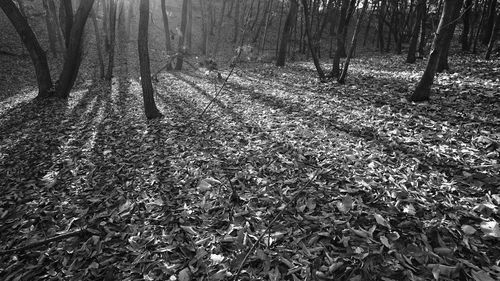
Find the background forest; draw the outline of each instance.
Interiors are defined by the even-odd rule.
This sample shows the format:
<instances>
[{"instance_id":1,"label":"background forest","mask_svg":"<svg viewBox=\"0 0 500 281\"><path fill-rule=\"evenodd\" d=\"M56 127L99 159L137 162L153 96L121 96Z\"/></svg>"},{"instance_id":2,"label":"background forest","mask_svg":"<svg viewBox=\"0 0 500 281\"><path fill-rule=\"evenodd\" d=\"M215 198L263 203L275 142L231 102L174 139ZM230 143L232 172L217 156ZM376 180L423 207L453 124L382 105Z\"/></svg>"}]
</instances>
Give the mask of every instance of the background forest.
<instances>
[{"instance_id":1,"label":"background forest","mask_svg":"<svg viewBox=\"0 0 500 281\"><path fill-rule=\"evenodd\" d=\"M500 47L500 1L494 0L45 0L0 0L0 135L0 280L464 280L487 281L500 279Z\"/></svg>"}]
</instances>

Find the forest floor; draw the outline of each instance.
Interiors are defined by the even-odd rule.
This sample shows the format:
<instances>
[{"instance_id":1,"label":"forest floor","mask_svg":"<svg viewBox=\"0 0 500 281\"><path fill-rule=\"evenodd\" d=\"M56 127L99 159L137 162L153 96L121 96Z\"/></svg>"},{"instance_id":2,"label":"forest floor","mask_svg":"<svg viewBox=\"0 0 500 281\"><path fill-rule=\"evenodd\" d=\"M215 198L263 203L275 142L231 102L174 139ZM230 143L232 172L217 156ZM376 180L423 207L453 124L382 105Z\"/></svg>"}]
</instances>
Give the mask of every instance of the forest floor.
<instances>
[{"instance_id":1,"label":"forest floor","mask_svg":"<svg viewBox=\"0 0 500 281\"><path fill-rule=\"evenodd\" d=\"M438 75L430 103L413 104L405 99L420 77L425 62L407 66L402 56L372 55L355 58L346 85L318 82L312 63L295 62L281 69L264 63L238 65L220 95L215 95L222 82L200 71L162 72L155 83L157 104L165 118L146 122L143 111L141 89L136 75L128 63L119 63L112 83L81 81L67 101L36 101L34 85L24 88L21 70L30 68L29 59L1 56L2 60L18 66L2 73L4 81L19 81L0 90L0 280L229 280L242 268L238 280L498 280L500 276L500 92L500 61L485 61L471 55L451 58L453 72ZM230 71L225 68L220 71L224 79Z\"/></svg>"}]
</instances>

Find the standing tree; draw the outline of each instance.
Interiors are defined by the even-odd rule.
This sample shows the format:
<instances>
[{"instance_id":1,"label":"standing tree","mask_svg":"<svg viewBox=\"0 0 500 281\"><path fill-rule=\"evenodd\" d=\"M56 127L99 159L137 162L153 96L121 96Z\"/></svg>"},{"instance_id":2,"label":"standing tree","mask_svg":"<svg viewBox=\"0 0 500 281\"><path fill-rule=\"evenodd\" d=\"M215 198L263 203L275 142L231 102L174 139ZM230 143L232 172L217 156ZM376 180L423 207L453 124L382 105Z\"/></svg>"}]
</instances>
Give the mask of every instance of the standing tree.
<instances>
[{"instance_id":1,"label":"standing tree","mask_svg":"<svg viewBox=\"0 0 500 281\"><path fill-rule=\"evenodd\" d=\"M462 51L469 51L469 35L471 27L470 26L471 11L473 2L472 0L465 0L464 6L463 21L463 26L462 33L460 39L462 47Z\"/></svg>"},{"instance_id":2,"label":"standing tree","mask_svg":"<svg viewBox=\"0 0 500 281\"><path fill-rule=\"evenodd\" d=\"M456 25L460 17L460 12L463 4L463 0L459 0L455 7L452 23L451 21L448 27L452 30L446 33L447 38L444 40L445 42L444 48L442 50L439 57L437 72L443 72L444 70L448 70L450 69L448 61L448 56L451 43Z\"/></svg>"},{"instance_id":3,"label":"standing tree","mask_svg":"<svg viewBox=\"0 0 500 281\"><path fill-rule=\"evenodd\" d=\"M493 27L493 31L492 31L488 45L487 50L485 54L485 59L488 60L489 60L495 43L500 29L500 8L498 14L497 12L495 23Z\"/></svg>"},{"instance_id":4,"label":"standing tree","mask_svg":"<svg viewBox=\"0 0 500 281\"><path fill-rule=\"evenodd\" d=\"M298 4L297 0L290 0L290 8L286 19L284 25L278 53L276 64L276 66L284 66L285 64L288 43L290 40L292 30L296 21L297 14L298 8Z\"/></svg>"},{"instance_id":5,"label":"standing tree","mask_svg":"<svg viewBox=\"0 0 500 281\"><path fill-rule=\"evenodd\" d=\"M181 27L178 43L177 55L177 59L175 67L175 70L182 70L184 52L185 53L186 52L186 48L185 44L186 40L186 33L188 17L189 0L183 0L182 8Z\"/></svg>"},{"instance_id":6,"label":"standing tree","mask_svg":"<svg viewBox=\"0 0 500 281\"><path fill-rule=\"evenodd\" d=\"M70 92L75 82L82 59L82 36L86 22L95 0L88 0L86 1L81 1L78 9L74 17L74 23L72 23L70 33L69 40L67 40L67 45L68 45L62 71L59 77L59 82L56 86L56 95L61 98L68 98ZM70 1L62 1L65 2L72 2ZM68 18L68 13L65 18Z\"/></svg>"},{"instance_id":7,"label":"standing tree","mask_svg":"<svg viewBox=\"0 0 500 281\"><path fill-rule=\"evenodd\" d=\"M52 82L45 52L42 48L28 22L16 5L12 0L0 0L0 7L4 12L11 22L19 35L29 53L31 59L33 63L35 70L38 87L38 97L41 98L49 97L51 94Z\"/></svg>"},{"instance_id":8,"label":"standing tree","mask_svg":"<svg viewBox=\"0 0 500 281\"><path fill-rule=\"evenodd\" d=\"M111 81L113 75L114 59L115 52L116 30L117 7L117 3L116 0L109 0L109 18L108 16L109 22L109 42L108 67L105 78L107 81Z\"/></svg>"},{"instance_id":9,"label":"standing tree","mask_svg":"<svg viewBox=\"0 0 500 281\"><path fill-rule=\"evenodd\" d=\"M149 0L141 0L140 5L140 11L138 41L138 47L140 67L141 82L143 93L144 108L147 119L152 119L162 117L162 115L157 108L155 102L153 92L153 88L151 79L150 62L149 58L148 41L149 10Z\"/></svg>"},{"instance_id":10,"label":"standing tree","mask_svg":"<svg viewBox=\"0 0 500 281\"><path fill-rule=\"evenodd\" d=\"M415 63L416 59L417 44L420 31L420 27L422 26L422 21L424 17L426 2L426 0L418 0L416 9L417 13L415 22L412 31L406 63Z\"/></svg>"},{"instance_id":11,"label":"standing tree","mask_svg":"<svg viewBox=\"0 0 500 281\"><path fill-rule=\"evenodd\" d=\"M416 88L413 93L409 98L410 101L420 102L428 100L430 96L431 85L432 85L438 66L439 59L444 49L448 44L447 40L451 40L452 36L448 34L453 32L454 18L456 7L462 4L463 0L445 0L443 9L439 24L435 35L426 68Z\"/></svg>"},{"instance_id":12,"label":"standing tree","mask_svg":"<svg viewBox=\"0 0 500 281\"><path fill-rule=\"evenodd\" d=\"M316 53L317 47L316 49L313 45L313 40L310 29L311 29L310 20L309 22L310 15L307 0L302 0L302 3L304 15L304 19L305 31L307 39L308 46L310 50L316 70L321 81L325 78L325 75L323 70L319 61L318 54Z\"/></svg>"},{"instance_id":13,"label":"standing tree","mask_svg":"<svg viewBox=\"0 0 500 281\"><path fill-rule=\"evenodd\" d=\"M358 18L352 38L351 44L344 65L343 70L338 80L339 84L344 84L347 74L349 63L354 53L355 47L356 49L357 38L360 30L360 26L368 5L368 0L364 0L362 10Z\"/></svg>"}]
</instances>

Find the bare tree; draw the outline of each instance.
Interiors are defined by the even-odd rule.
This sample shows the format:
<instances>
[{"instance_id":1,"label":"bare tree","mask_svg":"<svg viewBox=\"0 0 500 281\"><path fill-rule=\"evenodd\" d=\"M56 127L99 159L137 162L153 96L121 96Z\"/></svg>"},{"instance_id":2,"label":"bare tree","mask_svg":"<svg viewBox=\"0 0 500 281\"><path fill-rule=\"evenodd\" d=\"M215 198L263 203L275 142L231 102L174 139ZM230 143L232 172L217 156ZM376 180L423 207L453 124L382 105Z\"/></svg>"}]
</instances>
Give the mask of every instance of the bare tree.
<instances>
[{"instance_id":1,"label":"bare tree","mask_svg":"<svg viewBox=\"0 0 500 281\"><path fill-rule=\"evenodd\" d=\"M162 115L157 108L155 102L154 97L154 93L151 79L150 62L149 57L148 40L149 18L149 0L141 0L140 5L140 11L138 41L138 47L140 66L141 82L143 93L144 108L147 119L152 119L161 117Z\"/></svg>"},{"instance_id":2,"label":"bare tree","mask_svg":"<svg viewBox=\"0 0 500 281\"><path fill-rule=\"evenodd\" d=\"M35 69L36 76L38 87L38 97L43 98L51 96L52 92L51 90L52 86L52 82L45 52L42 48L28 22L16 5L12 0L0 0L0 6L11 22L19 35L29 53Z\"/></svg>"},{"instance_id":3,"label":"bare tree","mask_svg":"<svg viewBox=\"0 0 500 281\"><path fill-rule=\"evenodd\" d=\"M297 0L290 0L290 6L287 17L284 24L282 35L280 43L278 55L277 57L276 66L284 66L285 64L287 49L288 44L290 40L292 30L296 20L298 9L298 4Z\"/></svg>"},{"instance_id":4,"label":"bare tree","mask_svg":"<svg viewBox=\"0 0 500 281\"><path fill-rule=\"evenodd\" d=\"M451 40L451 36L448 35L453 31L452 25L453 24L456 6L462 3L463 0L445 0L442 14L435 35L426 68L416 88L413 93L408 99L411 101L419 102L428 100L430 96L430 92L438 66L439 58L447 44L446 40Z\"/></svg>"}]
</instances>

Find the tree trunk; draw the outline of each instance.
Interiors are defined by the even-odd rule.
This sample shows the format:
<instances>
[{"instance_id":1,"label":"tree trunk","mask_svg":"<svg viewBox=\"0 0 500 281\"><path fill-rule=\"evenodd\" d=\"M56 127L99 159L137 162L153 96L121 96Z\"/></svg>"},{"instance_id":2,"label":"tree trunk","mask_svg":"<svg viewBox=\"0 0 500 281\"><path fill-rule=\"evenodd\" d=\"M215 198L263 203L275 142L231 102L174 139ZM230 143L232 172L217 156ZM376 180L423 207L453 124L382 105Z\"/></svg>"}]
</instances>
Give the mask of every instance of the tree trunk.
<instances>
[{"instance_id":1,"label":"tree trunk","mask_svg":"<svg viewBox=\"0 0 500 281\"><path fill-rule=\"evenodd\" d=\"M162 16L164 30L165 38L165 46L167 54L171 52L172 48L170 35L169 22L167 13L165 0L161 0L161 4ZM166 68L168 71L172 70L172 67L170 62L168 62Z\"/></svg>"},{"instance_id":2,"label":"tree trunk","mask_svg":"<svg viewBox=\"0 0 500 281\"><path fill-rule=\"evenodd\" d=\"M236 43L238 38L239 32L240 26L239 28L240 22L240 0L234 0L236 1L236 5L234 9L235 9L234 24L233 42L234 43Z\"/></svg>"},{"instance_id":3,"label":"tree trunk","mask_svg":"<svg viewBox=\"0 0 500 281\"><path fill-rule=\"evenodd\" d=\"M154 93L151 78L148 44L148 36L149 14L149 0L141 0L140 5L139 31L138 38L138 47L140 66L141 83L143 92L143 98L145 114L147 119L158 118L162 116L156 106L154 98Z\"/></svg>"},{"instance_id":4,"label":"tree trunk","mask_svg":"<svg viewBox=\"0 0 500 281\"><path fill-rule=\"evenodd\" d=\"M386 4L386 0L381 0L379 8L378 23L378 41L380 52L383 53L384 51L384 33L383 29L384 25L385 17Z\"/></svg>"},{"instance_id":5,"label":"tree trunk","mask_svg":"<svg viewBox=\"0 0 500 281\"><path fill-rule=\"evenodd\" d=\"M463 26L462 33L460 39L462 47L462 51L468 52L469 50L469 40L470 24L471 12L473 1L471 0L465 0L465 4L464 8L465 10L463 14Z\"/></svg>"},{"instance_id":6,"label":"tree trunk","mask_svg":"<svg viewBox=\"0 0 500 281\"><path fill-rule=\"evenodd\" d=\"M66 49L68 48L70 43L70 39L73 22L73 12L72 1L61 1L60 4L60 15L59 13L61 23L64 23L64 28L63 33L65 41L65 45Z\"/></svg>"},{"instance_id":7,"label":"tree trunk","mask_svg":"<svg viewBox=\"0 0 500 281\"><path fill-rule=\"evenodd\" d=\"M165 45L167 53L171 51L172 50L170 34L169 23L168 17L167 13L165 0L161 0L161 6L163 23L165 35ZM199 0L201 1L203 0Z\"/></svg>"},{"instance_id":8,"label":"tree trunk","mask_svg":"<svg viewBox=\"0 0 500 281\"><path fill-rule=\"evenodd\" d=\"M496 8L496 4L497 0L490 0L489 3L488 12L488 16L483 29L483 34L482 41L483 45L487 45L489 42L491 37L491 33L494 31L493 28L495 21Z\"/></svg>"},{"instance_id":9,"label":"tree trunk","mask_svg":"<svg viewBox=\"0 0 500 281\"><path fill-rule=\"evenodd\" d=\"M483 9L481 15L479 24L475 35L473 45L473 49L472 53L475 54L477 53L477 46L479 39L481 31L482 32L484 25L485 13L486 15L488 1L485 0L483 5Z\"/></svg>"},{"instance_id":10,"label":"tree trunk","mask_svg":"<svg viewBox=\"0 0 500 281\"><path fill-rule=\"evenodd\" d=\"M59 45L59 49L63 51L65 50L65 45L62 33L61 25L57 14L57 9L55 4L53 0L48 0L48 8L50 12L50 14L52 18L52 22L54 23L55 31L56 36L58 45Z\"/></svg>"},{"instance_id":11,"label":"tree trunk","mask_svg":"<svg viewBox=\"0 0 500 281\"><path fill-rule=\"evenodd\" d=\"M455 12L455 8L461 0L445 0L442 14L440 20L433 42L432 47L426 68L416 88L413 93L409 98L410 101L419 102L425 101L429 99L431 87L437 70L440 54L447 44L446 40L452 38L447 34L453 32L451 27Z\"/></svg>"},{"instance_id":12,"label":"tree trunk","mask_svg":"<svg viewBox=\"0 0 500 281\"><path fill-rule=\"evenodd\" d=\"M221 7L221 12L218 24L217 25L217 35L213 53L213 56L216 57L218 52L220 41L222 41L221 37L222 31L222 27L224 19L224 13L226 6L226 4L227 0L223 0L222 9Z\"/></svg>"},{"instance_id":13,"label":"tree trunk","mask_svg":"<svg viewBox=\"0 0 500 281\"><path fill-rule=\"evenodd\" d=\"M204 1L206 0L199 0L200 4L201 20L201 32L202 36L201 45L201 51L202 55L207 55L208 37L208 29L206 16L205 9L206 7Z\"/></svg>"},{"instance_id":14,"label":"tree trunk","mask_svg":"<svg viewBox=\"0 0 500 281\"><path fill-rule=\"evenodd\" d=\"M110 2L109 13L109 34L110 38L109 43L108 66L107 72L106 75L106 79L107 81L111 81L113 75L114 61L115 48L116 30L116 24L117 4L116 0L109 0Z\"/></svg>"},{"instance_id":15,"label":"tree trunk","mask_svg":"<svg viewBox=\"0 0 500 281\"><path fill-rule=\"evenodd\" d=\"M419 56L423 58L425 54L425 47L427 39L426 38L426 32L427 12L427 5L425 5L422 19L419 42L418 51Z\"/></svg>"},{"instance_id":16,"label":"tree trunk","mask_svg":"<svg viewBox=\"0 0 500 281\"><path fill-rule=\"evenodd\" d=\"M90 15L93 23L95 33L96 41L96 49L98 57L99 73L100 80L101 78L102 80L105 76L105 68L103 56L101 46L102 48L101 35L101 34L99 30L99 26L97 20L94 9L93 8Z\"/></svg>"},{"instance_id":17,"label":"tree trunk","mask_svg":"<svg viewBox=\"0 0 500 281\"><path fill-rule=\"evenodd\" d=\"M176 70L180 71L182 69L183 61L183 57L186 49L185 44L187 22L188 12L188 1L190 0L183 0L182 10L181 25L181 29L180 33L181 33L178 40L177 58L176 62L175 69Z\"/></svg>"},{"instance_id":18,"label":"tree trunk","mask_svg":"<svg viewBox=\"0 0 500 281\"><path fill-rule=\"evenodd\" d=\"M344 85L345 81L347 74L349 64L352 57L354 53L355 47L356 49L357 38L360 30L360 26L368 5L368 0L364 0L362 10L358 18L353 35L352 34L352 39L348 54L347 55L346 60L344 64L343 70L337 82Z\"/></svg>"},{"instance_id":19,"label":"tree trunk","mask_svg":"<svg viewBox=\"0 0 500 281\"><path fill-rule=\"evenodd\" d=\"M426 0L418 0L416 10L417 13L415 22L412 31L409 47L406 63L415 63L416 59L416 57L417 43L420 31L420 27L422 26L422 20L424 15L426 3Z\"/></svg>"},{"instance_id":20,"label":"tree trunk","mask_svg":"<svg viewBox=\"0 0 500 281\"><path fill-rule=\"evenodd\" d=\"M187 15L187 22L185 34L185 44L188 52L190 52L192 47L192 21L193 23L192 16L192 0L188 0Z\"/></svg>"},{"instance_id":21,"label":"tree trunk","mask_svg":"<svg viewBox=\"0 0 500 281\"><path fill-rule=\"evenodd\" d=\"M364 46L365 48L368 37L370 29L373 16L374 12L375 12L376 6L374 5L372 10L371 11L369 15L368 20L365 31L363 42L363 48Z\"/></svg>"},{"instance_id":22,"label":"tree trunk","mask_svg":"<svg viewBox=\"0 0 500 281\"><path fill-rule=\"evenodd\" d=\"M48 5L48 0L44 0L42 1L45 14L45 18L47 30L49 41L49 47L54 57L57 57L57 51L56 42L57 44L55 25L52 20L53 18L51 15Z\"/></svg>"},{"instance_id":23,"label":"tree trunk","mask_svg":"<svg viewBox=\"0 0 500 281\"><path fill-rule=\"evenodd\" d=\"M458 1L455 7L452 23L448 26L451 30L451 31L446 34L447 38L446 37L444 47L441 51L438 64L437 72L443 72L444 70L448 70L450 69L448 61L448 56L451 43L452 39L453 39L454 31L456 26L456 22L459 20L460 14L461 9L463 4L463 0L458 0Z\"/></svg>"},{"instance_id":24,"label":"tree trunk","mask_svg":"<svg viewBox=\"0 0 500 281\"><path fill-rule=\"evenodd\" d=\"M303 7L304 11L304 26L308 44L314 64L316 68L318 75L321 80L323 80L325 76L320 64L318 57L315 51L317 49L313 46L310 31L309 14L307 0L302 0Z\"/></svg>"},{"instance_id":25,"label":"tree trunk","mask_svg":"<svg viewBox=\"0 0 500 281\"><path fill-rule=\"evenodd\" d=\"M490 60L490 57L498 35L500 27L500 10L496 16L495 24L494 24L490 39L488 45L487 50L485 54L485 58L486 60Z\"/></svg>"},{"instance_id":26,"label":"tree trunk","mask_svg":"<svg viewBox=\"0 0 500 281\"><path fill-rule=\"evenodd\" d=\"M45 52L40 45L33 31L29 25L27 19L22 15L20 11L12 0L0 0L0 7L9 19L19 35L29 53L33 63L35 70L38 87L38 98L45 98L52 95L52 82Z\"/></svg>"},{"instance_id":27,"label":"tree trunk","mask_svg":"<svg viewBox=\"0 0 500 281\"><path fill-rule=\"evenodd\" d=\"M267 17L264 28L264 32L261 44L260 50L263 51L264 51L266 40L269 24L271 17L272 12L272 8L273 0L268 0L269 2L269 10L267 14Z\"/></svg>"},{"instance_id":28,"label":"tree trunk","mask_svg":"<svg viewBox=\"0 0 500 281\"><path fill-rule=\"evenodd\" d=\"M348 27L346 26L347 8L350 0L341 0L341 6L339 22L337 32L337 45L332 64L331 76L337 79L340 74L340 59L343 53L345 53L345 49L344 34L346 34L345 29Z\"/></svg>"},{"instance_id":29,"label":"tree trunk","mask_svg":"<svg viewBox=\"0 0 500 281\"><path fill-rule=\"evenodd\" d=\"M279 52L277 57L276 66L284 66L285 64L287 49L288 43L290 39L293 26L296 21L297 14L298 8L298 4L297 0L290 0L290 8L286 19L284 24L281 41L280 42Z\"/></svg>"},{"instance_id":30,"label":"tree trunk","mask_svg":"<svg viewBox=\"0 0 500 281\"><path fill-rule=\"evenodd\" d=\"M61 98L68 98L70 92L76 79L82 58L82 36L87 19L94 2L94 0L88 0L84 1L81 1L77 12L75 16L75 20L70 31L69 43L64 62L62 71L59 77L59 82L56 87L56 95Z\"/></svg>"}]
</instances>

